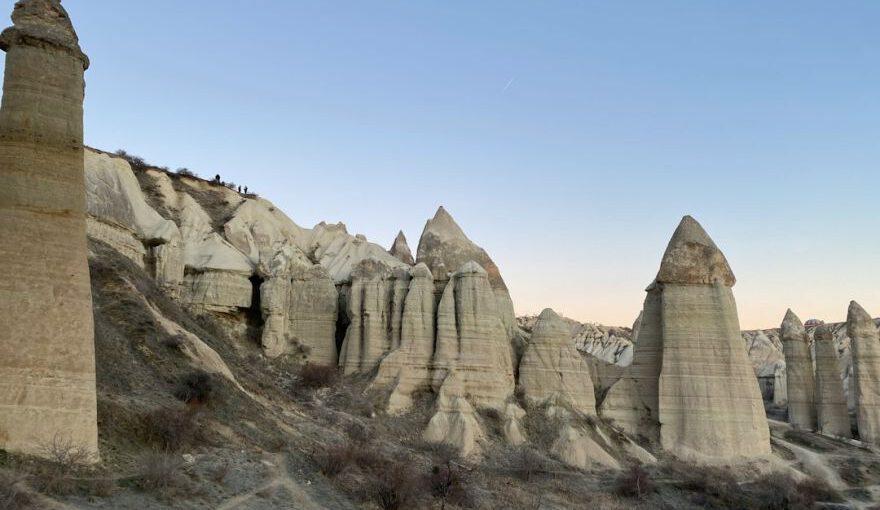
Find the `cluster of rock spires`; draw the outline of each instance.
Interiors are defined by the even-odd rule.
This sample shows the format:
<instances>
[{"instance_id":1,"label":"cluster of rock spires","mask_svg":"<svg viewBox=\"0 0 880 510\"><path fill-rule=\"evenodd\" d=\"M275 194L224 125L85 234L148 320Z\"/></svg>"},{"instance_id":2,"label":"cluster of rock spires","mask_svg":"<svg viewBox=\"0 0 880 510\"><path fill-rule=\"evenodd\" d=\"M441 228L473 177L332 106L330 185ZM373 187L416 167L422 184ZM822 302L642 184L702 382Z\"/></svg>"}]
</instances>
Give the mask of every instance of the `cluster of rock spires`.
<instances>
[{"instance_id":1,"label":"cluster of rock spires","mask_svg":"<svg viewBox=\"0 0 880 510\"><path fill-rule=\"evenodd\" d=\"M853 431L857 431L859 439L865 442L877 443L880 429L880 414L878 410L880 391L880 335L875 321L857 302L852 301L848 308L845 331L850 343L850 370L848 388L843 384L848 370L841 370L841 361L834 333L830 325L822 324L814 329L812 347L804 324L791 310L787 311L781 327L785 358L786 373L785 390L788 408L788 420L793 426L845 438L853 438ZM850 417L850 407L855 413L855 428Z\"/></svg>"},{"instance_id":2,"label":"cluster of rock spires","mask_svg":"<svg viewBox=\"0 0 880 510\"><path fill-rule=\"evenodd\" d=\"M266 357L289 356L308 363L338 365L345 374L373 377L371 389L387 392L387 412L405 413L418 392L435 394L435 412L423 434L426 440L453 444L467 454L477 453L486 434L480 410L490 410L502 420L504 438L513 445L526 441L523 406L561 423L551 451L576 467L619 467L605 424L587 417L597 414L596 395L608 391L598 411L634 436L642 436L677 455L725 457L769 454L768 430L759 392L740 334L731 287L736 282L725 258L696 220L685 216L672 238L634 329L636 349L602 348L608 357L633 363L623 372L590 367L571 340L572 328L550 309L541 312L529 336L517 327L509 292L497 266L484 250L471 241L442 206L424 228L415 259L401 232L389 251L338 224L301 228L266 200L248 198L210 182L153 169L134 171L126 160L82 146L83 71L89 65L59 0L21 0L13 15L14 27L0 34L0 47L8 52L0 124L0 175L4 199L0 204L0 252L4 259L0 301L11 306L0 324L0 448L31 453L60 432L97 454L94 353L85 234L116 249L150 274L166 293L197 312L214 314L242 339L257 335ZM876 358L876 331L851 309L855 398L865 436L877 434ZM832 362L817 346L816 420L841 413L828 395L843 393L821 369ZM617 443L628 456L650 462L653 457L626 437Z\"/></svg>"}]
</instances>

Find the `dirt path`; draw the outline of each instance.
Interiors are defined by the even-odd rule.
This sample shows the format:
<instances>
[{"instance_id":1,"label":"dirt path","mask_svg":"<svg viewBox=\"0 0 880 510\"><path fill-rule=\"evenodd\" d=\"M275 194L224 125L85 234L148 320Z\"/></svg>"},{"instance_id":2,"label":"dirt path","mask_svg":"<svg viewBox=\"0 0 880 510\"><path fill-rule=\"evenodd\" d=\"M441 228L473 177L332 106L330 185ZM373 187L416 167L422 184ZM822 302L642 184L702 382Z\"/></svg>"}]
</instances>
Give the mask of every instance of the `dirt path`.
<instances>
[{"instance_id":1,"label":"dirt path","mask_svg":"<svg viewBox=\"0 0 880 510\"><path fill-rule=\"evenodd\" d=\"M277 487L283 488L291 497L290 501L291 507L300 510L323 510L324 507L314 502L303 487L290 476L287 467L287 458L284 453L266 454L265 459L272 468L271 473L271 479L266 483L246 493L234 497L217 506L217 510L230 510L250 508L246 504L254 498L260 498L260 495Z\"/></svg>"}]
</instances>

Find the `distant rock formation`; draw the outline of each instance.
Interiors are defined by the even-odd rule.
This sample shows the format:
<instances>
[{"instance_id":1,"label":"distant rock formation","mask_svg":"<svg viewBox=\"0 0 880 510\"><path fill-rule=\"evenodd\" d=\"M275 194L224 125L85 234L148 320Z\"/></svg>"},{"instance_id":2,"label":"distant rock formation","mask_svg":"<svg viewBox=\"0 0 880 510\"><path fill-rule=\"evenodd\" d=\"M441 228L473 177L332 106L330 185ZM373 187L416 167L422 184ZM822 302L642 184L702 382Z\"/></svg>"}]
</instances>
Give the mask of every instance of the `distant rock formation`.
<instances>
[{"instance_id":1,"label":"distant rock formation","mask_svg":"<svg viewBox=\"0 0 880 510\"><path fill-rule=\"evenodd\" d=\"M786 368L783 366L777 366L774 375L774 384L773 403L777 406L782 406L786 405L788 401Z\"/></svg>"},{"instance_id":2,"label":"distant rock formation","mask_svg":"<svg viewBox=\"0 0 880 510\"><path fill-rule=\"evenodd\" d=\"M81 50L71 21L58 0L22 0L16 3L12 16L13 26L0 33L0 48L6 52L5 76L0 114L0 260L0 387L0 450L46 456L46 449L56 438L85 449L93 461L98 461L98 450L93 312L87 259L83 135L84 72L90 62Z\"/></svg>"},{"instance_id":3,"label":"distant rock formation","mask_svg":"<svg viewBox=\"0 0 880 510\"><path fill-rule=\"evenodd\" d=\"M788 420L794 427L813 431L817 425L814 371L812 358L807 334L803 324L795 313L788 309L781 325L781 337L785 356L786 378L786 390L788 401Z\"/></svg>"},{"instance_id":4,"label":"distant rock formation","mask_svg":"<svg viewBox=\"0 0 880 510\"><path fill-rule=\"evenodd\" d=\"M851 427L838 364L839 360L833 342L833 336L828 325L821 325L816 330L814 334L815 345L817 422L819 431L831 435L847 438L851 437Z\"/></svg>"},{"instance_id":5,"label":"distant rock formation","mask_svg":"<svg viewBox=\"0 0 880 510\"><path fill-rule=\"evenodd\" d=\"M512 337L516 326L513 305L506 285L496 265L485 250L472 242L442 205L433 218L427 221L420 239L417 254L417 262L423 262L428 266L436 278L442 279L447 271L457 271L466 263L473 261L480 265L486 272L495 296L497 312L507 331L508 337Z\"/></svg>"},{"instance_id":6,"label":"distant rock formation","mask_svg":"<svg viewBox=\"0 0 880 510\"><path fill-rule=\"evenodd\" d=\"M590 415L596 415L594 390L588 366L571 341L570 336L570 329L562 319L551 309L546 309L541 313L532 333L531 339L519 366L519 383L526 398L539 405L552 399L565 399L576 411Z\"/></svg>"},{"instance_id":7,"label":"distant rock formation","mask_svg":"<svg viewBox=\"0 0 880 510\"><path fill-rule=\"evenodd\" d=\"M390 250L389 253L404 263L410 265L415 265L414 259L406 238L401 230L396 237Z\"/></svg>"},{"instance_id":8,"label":"distant rock formation","mask_svg":"<svg viewBox=\"0 0 880 510\"><path fill-rule=\"evenodd\" d=\"M849 304L847 319L847 331L851 341L853 374L852 381L859 435L860 439L865 442L876 443L880 442L880 336L872 318L857 302L853 301Z\"/></svg>"},{"instance_id":9,"label":"distant rock formation","mask_svg":"<svg viewBox=\"0 0 880 510\"><path fill-rule=\"evenodd\" d=\"M758 386L740 335L735 303L731 289L736 280L724 256L702 228L693 218L686 215L678 226L665 252L655 282L648 287L632 364L623 378L610 389L600 409L602 415L612 419L633 435L660 442L663 448L679 455L709 457L755 456L770 453L769 431Z\"/></svg>"}]
</instances>

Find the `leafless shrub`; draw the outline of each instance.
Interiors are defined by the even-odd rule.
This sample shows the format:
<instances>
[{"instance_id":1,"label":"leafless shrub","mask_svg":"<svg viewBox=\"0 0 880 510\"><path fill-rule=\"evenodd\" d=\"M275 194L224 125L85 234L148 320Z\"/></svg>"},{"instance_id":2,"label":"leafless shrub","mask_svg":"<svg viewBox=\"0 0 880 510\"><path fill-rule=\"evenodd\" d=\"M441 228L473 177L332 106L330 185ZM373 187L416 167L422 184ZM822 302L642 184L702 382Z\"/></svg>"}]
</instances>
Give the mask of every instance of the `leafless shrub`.
<instances>
[{"instance_id":1,"label":"leafless shrub","mask_svg":"<svg viewBox=\"0 0 880 510\"><path fill-rule=\"evenodd\" d=\"M210 470L210 475L211 478L215 483L223 485L231 469L231 463L227 458L227 460L220 462Z\"/></svg>"},{"instance_id":2,"label":"leafless shrub","mask_svg":"<svg viewBox=\"0 0 880 510\"><path fill-rule=\"evenodd\" d=\"M38 489L46 493L64 495L73 493L78 488L77 472L93 461L93 454L84 446L76 443L71 439L62 437L56 434L51 441L41 447L42 455L47 461L38 467L35 474L35 484Z\"/></svg>"},{"instance_id":3,"label":"leafless shrub","mask_svg":"<svg viewBox=\"0 0 880 510\"><path fill-rule=\"evenodd\" d=\"M164 337L161 343L166 347L173 350L180 350L184 344L184 338L180 335L175 335L171 336Z\"/></svg>"},{"instance_id":4,"label":"leafless shrub","mask_svg":"<svg viewBox=\"0 0 880 510\"><path fill-rule=\"evenodd\" d=\"M350 444L342 444L330 446L319 451L314 457L314 459L318 465L321 473L328 477L334 477L342 472L355 461L355 452Z\"/></svg>"},{"instance_id":5,"label":"leafless shrub","mask_svg":"<svg viewBox=\"0 0 880 510\"><path fill-rule=\"evenodd\" d=\"M176 486L180 485L183 463L182 458L176 455L162 452L155 452L144 455L141 459L140 463L139 484L142 489L150 491L161 491Z\"/></svg>"},{"instance_id":6,"label":"leafless shrub","mask_svg":"<svg viewBox=\"0 0 880 510\"><path fill-rule=\"evenodd\" d=\"M310 389L318 389L333 386L337 380L337 370L334 365L310 364L306 364L302 369L300 373L300 381L303 386Z\"/></svg>"},{"instance_id":7,"label":"leafless shrub","mask_svg":"<svg viewBox=\"0 0 880 510\"><path fill-rule=\"evenodd\" d=\"M655 489L654 483L649 473L642 467L638 465L634 465L617 478L616 486L617 484L616 492L618 495L640 499L646 499Z\"/></svg>"},{"instance_id":8,"label":"leafless shrub","mask_svg":"<svg viewBox=\"0 0 880 510\"><path fill-rule=\"evenodd\" d=\"M181 176L193 177L198 178L198 175L194 172L185 167L181 167L176 170L176 173Z\"/></svg>"},{"instance_id":9,"label":"leafless shrub","mask_svg":"<svg viewBox=\"0 0 880 510\"><path fill-rule=\"evenodd\" d=\"M345 430L349 438L356 443L361 444L368 443L372 437L372 432L368 426L358 421L352 421L346 425Z\"/></svg>"},{"instance_id":10,"label":"leafless shrub","mask_svg":"<svg viewBox=\"0 0 880 510\"><path fill-rule=\"evenodd\" d=\"M377 504L384 510L394 510L411 508L410 504L415 500L419 490L417 481L408 462L401 460L395 460L389 462L385 469L373 471L374 478L371 484L371 491Z\"/></svg>"},{"instance_id":11,"label":"leafless shrub","mask_svg":"<svg viewBox=\"0 0 880 510\"><path fill-rule=\"evenodd\" d=\"M165 451L177 451L193 442L197 427L198 417L195 411L187 409L164 407L154 410L143 417L143 425L144 439L158 449Z\"/></svg>"},{"instance_id":12,"label":"leafless shrub","mask_svg":"<svg viewBox=\"0 0 880 510\"><path fill-rule=\"evenodd\" d=\"M25 510L33 507L33 498L28 490L27 490L24 477L4 470L0 470L0 510Z\"/></svg>"},{"instance_id":13,"label":"leafless shrub","mask_svg":"<svg viewBox=\"0 0 880 510\"><path fill-rule=\"evenodd\" d=\"M454 454L443 455L443 461L434 465L426 478L426 484L433 497L441 501L441 510L445 509L447 502L452 503L460 507L470 507L473 503L473 497L467 477L467 472L459 462L458 452L453 450Z\"/></svg>"}]
</instances>

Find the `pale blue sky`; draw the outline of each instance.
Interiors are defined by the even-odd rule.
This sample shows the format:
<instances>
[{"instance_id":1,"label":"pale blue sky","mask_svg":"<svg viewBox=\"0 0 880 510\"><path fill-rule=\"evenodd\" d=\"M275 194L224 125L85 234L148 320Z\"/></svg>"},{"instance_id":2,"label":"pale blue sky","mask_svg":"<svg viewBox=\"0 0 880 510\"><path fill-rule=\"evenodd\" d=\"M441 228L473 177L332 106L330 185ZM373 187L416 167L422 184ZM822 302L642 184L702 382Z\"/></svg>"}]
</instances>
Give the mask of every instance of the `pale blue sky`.
<instances>
[{"instance_id":1,"label":"pale blue sky","mask_svg":"<svg viewBox=\"0 0 880 510\"><path fill-rule=\"evenodd\" d=\"M776 327L789 305L803 318L844 319L849 299L858 299L874 316L880 315L877 177L880 158L880 2L746 1L467 2L463 1L174 1L64 0L93 64L86 76L86 143L107 150L123 148L161 166L184 167L247 185L274 202L304 227L322 221L344 221L351 231L387 246L402 228L415 249L424 222L441 203L495 259L508 283L518 312L537 312L548 306L577 319L627 326L639 311L646 286L655 276L664 247L682 214L694 214L726 254L740 281L735 288L743 327Z\"/></svg>"}]
</instances>

